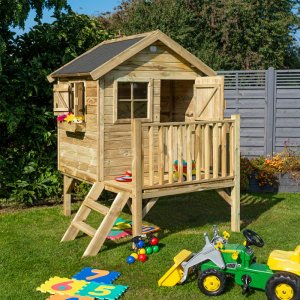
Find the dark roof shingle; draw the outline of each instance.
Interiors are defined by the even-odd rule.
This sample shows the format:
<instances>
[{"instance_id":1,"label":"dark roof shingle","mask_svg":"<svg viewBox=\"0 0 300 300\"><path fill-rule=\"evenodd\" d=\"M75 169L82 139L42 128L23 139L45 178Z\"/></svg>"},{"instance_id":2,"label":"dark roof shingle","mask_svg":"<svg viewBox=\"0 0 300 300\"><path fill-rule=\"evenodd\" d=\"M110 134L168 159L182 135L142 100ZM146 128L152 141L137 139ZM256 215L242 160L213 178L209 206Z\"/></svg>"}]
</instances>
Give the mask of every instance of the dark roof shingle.
<instances>
[{"instance_id":1,"label":"dark roof shingle","mask_svg":"<svg viewBox=\"0 0 300 300\"><path fill-rule=\"evenodd\" d=\"M96 47L91 51L84 54L80 57L67 65L56 71L52 75L74 74L79 73L88 73L94 70L104 64L117 55L124 51L138 42L145 37L144 36L122 41L118 41L100 45Z\"/></svg>"}]
</instances>

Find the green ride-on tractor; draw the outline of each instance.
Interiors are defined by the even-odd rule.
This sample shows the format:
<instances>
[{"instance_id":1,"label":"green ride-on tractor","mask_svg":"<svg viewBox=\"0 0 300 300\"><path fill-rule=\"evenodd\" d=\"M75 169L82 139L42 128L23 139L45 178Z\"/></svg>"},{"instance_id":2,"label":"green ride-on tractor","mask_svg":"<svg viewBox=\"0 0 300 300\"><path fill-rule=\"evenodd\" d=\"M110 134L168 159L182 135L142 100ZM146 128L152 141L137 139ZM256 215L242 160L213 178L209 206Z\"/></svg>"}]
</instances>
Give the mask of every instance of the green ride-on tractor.
<instances>
[{"instance_id":1,"label":"green ride-on tractor","mask_svg":"<svg viewBox=\"0 0 300 300\"><path fill-rule=\"evenodd\" d=\"M265 290L268 299L277 300L300 300L300 245L298 245L294 251L289 251L273 250L269 256L267 264L260 264L256 262L256 258L251 246L264 247L264 241L258 234L251 230L247 229L243 231L244 236L246 240L243 244L232 244L228 243L229 234L224 232L223 237L219 236L218 231L214 225L214 234L212 240L209 240L208 236L205 232L205 246L199 253L192 253L186 250L181 251L174 259L175 264L158 282L159 286L173 286L177 283L183 283L192 271L198 270L198 285L201 292L209 296L217 296L223 293L226 287L226 282L228 277L232 277L236 284L242 286L242 293L245 294L249 292L251 288Z\"/></svg>"}]
</instances>

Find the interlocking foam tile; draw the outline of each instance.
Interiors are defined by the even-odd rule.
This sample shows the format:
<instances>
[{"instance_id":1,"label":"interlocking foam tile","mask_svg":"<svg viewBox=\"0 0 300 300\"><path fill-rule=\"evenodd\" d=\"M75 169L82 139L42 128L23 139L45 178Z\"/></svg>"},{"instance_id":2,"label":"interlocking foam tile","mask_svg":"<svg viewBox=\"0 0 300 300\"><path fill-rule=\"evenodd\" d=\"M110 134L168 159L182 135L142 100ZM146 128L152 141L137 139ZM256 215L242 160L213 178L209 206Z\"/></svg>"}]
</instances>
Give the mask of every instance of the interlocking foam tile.
<instances>
[{"instance_id":1,"label":"interlocking foam tile","mask_svg":"<svg viewBox=\"0 0 300 300\"><path fill-rule=\"evenodd\" d=\"M83 269L80 272L76 273L73 277L73 279L80 280L84 280L88 282L94 282L106 284L110 284L120 276L119 272L103 270L88 267Z\"/></svg>"},{"instance_id":2,"label":"interlocking foam tile","mask_svg":"<svg viewBox=\"0 0 300 300\"><path fill-rule=\"evenodd\" d=\"M132 231L131 224L133 222L120 218L118 218L114 224L114 226L112 230L111 230L106 238L112 240L116 240L125 237L129 235L132 235ZM156 226L146 225L142 225L142 234L154 233L160 230L160 228Z\"/></svg>"},{"instance_id":3,"label":"interlocking foam tile","mask_svg":"<svg viewBox=\"0 0 300 300\"><path fill-rule=\"evenodd\" d=\"M131 235L125 231L121 230L111 230L106 238L110 240L115 240L120 239L124 237Z\"/></svg>"},{"instance_id":4,"label":"interlocking foam tile","mask_svg":"<svg viewBox=\"0 0 300 300\"><path fill-rule=\"evenodd\" d=\"M131 223L125 222L120 222L122 223L117 223L117 224L113 226L112 230L118 230L131 229L132 227Z\"/></svg>"},{"instance_id":5,"label":"interlocking foam tile","mask_svg":"<svg viewBox=\"0 0 300 300\"><path fill-rule=\"evenodd\" d=\"M160 231L160 228L156 226L146 225L142 225L142 234L154 233L155 232ZM131 235L132 234L132 230L130 229L126 229L125 231Z\"/></svg>"},{"instance_id":6,"label":"interlocking foam tile","mask_svg":"<svg viewBox=\"0 0 300 300\"><path fill-rule=\"evenodd\" d=\"M68 295L63 295L56 294L52 295L48 298L45 300L93 300L96 298L92 297L84 297L76 295L72 296Z\"/></svg>"},{"instance_id":7,"label":"interlocking foam tile","mask_svg":"<svg viewBox=\"0 0 300 300\"><path fill-rule=\"evenodd\" d=\"M156 226L144 225L142 225L142 234L146 234L155 232L160 231L160 228Z\"/></svg>"},{"instance_id":8,"label":"interlocking foam tile","mask_svg":"<svg viewBox=\"0 0 300 300\"><path fill-rule=\"evenodd\" d=\"M83 280L74 280L67 278L61 278L56 276L51 278L35 290L37 290L45 293L47 292L53 294L72 295L76 294L76 292L89 283Z\"/></svg>"},{"instance_id":9,"label":"interlocking foam tile","mask_svg":"<svg viewBox=\"0 0 300 300\"><path fill-rule=\"evenodd\" d=\"M126 290L129 287L120 285L104 284L99 284L95 282L91 282L76 293L81 296L86 296L93 297L97 299L110 300L118 299Z\"/></svg>"},{"instance_id":10,"label":"interlocking foam tile","mask_svg":"<svg viewBox=\"0 0 300 300\"><path fill-rule=\"evenodd\" d=\"M132 222L121 218L117 218L117 219L114 224L113 226L113 230L117 230L130 229L131 227Z\"/></svg>"},{"instance_id":11,"label":"interlocking foam tile","mask_svg":"<svg viewBox=\"0 0 300 300\"><path fill-rule=\"evenodd\" d=\"M124 237L131 235L125 231L123 230L126 229L131 229L131 221L126 220L122 218L117 218L117 219L114 224L112 230L111 230L106 238L110 240L115 240L120 239Z\"/></svg>"}]
</instances>

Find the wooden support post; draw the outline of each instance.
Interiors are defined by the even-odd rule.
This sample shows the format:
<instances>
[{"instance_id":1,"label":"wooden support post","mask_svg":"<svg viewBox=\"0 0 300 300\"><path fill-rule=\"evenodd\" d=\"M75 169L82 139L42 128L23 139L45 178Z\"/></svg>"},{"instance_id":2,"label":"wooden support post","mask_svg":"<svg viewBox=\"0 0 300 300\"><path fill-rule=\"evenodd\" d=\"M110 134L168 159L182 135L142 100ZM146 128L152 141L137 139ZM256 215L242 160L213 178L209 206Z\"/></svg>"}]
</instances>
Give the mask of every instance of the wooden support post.
<instances>
[{"instance_id":1,"label":"wooden support post","mask_svg":"<svg viewBox=\"0 0 300 300\"><path fill-rule=\"evenodd\" d=\"M211 154L211 150L212 150L211 146L211 142L210 129L209 124L207 124L205 125L204 134L204 161L205 159L204 164L205 169L204 171L205 175L204 176L205 179L209 179L210 177L210 172Z\"/></svg>"},{"instance_id":2,"label":"wooden support post","mask_svg":"<svg viewBox=\"0 0 300 300\"><path fill-rule=\"evenodd\" d=\"M216 123L213 127L213 164L213 178L217 178L219 175L219 130L218 123Z\"/></svg>"},{"instance_id":3,"label":"wooden support post","mask_svg":"<svg viewBox=\"0 0 300 300\"><path fill-rule=\"evenodd\" d=\"M63 199L63 203L64 215L66 216L70 216L71 214L71 199L72 201L71 193L74 187L75 181L74 179L65 175L64 176L63 178L64 182L63 190L64 192Z\"/></svg>"},{"instance_id":4,"label":"wooden support post","mask_svg":"<svg viewBox=\"0 0 300 300\"><path fill-rule=\"evenodd\" d=\"M155 204L159 198L158 197L154 198L148 199L147 203L144 206L142 212L142 217L144 218L152 208Z\"/></svg>"},{"instance_id":5,"label":"wooden support post","mask_svg":"<svg viewBox=\"0 0 300 300\"><path fill-rule=\"evenodd\" d=\"M164 179L165 163L164 164L165 155L164 148L165 150L164 143L164 128L163 126L159 126L158 131L158 175L159 185L161 185L164 183Z\"/></svg>"},{"instance_id":6,"label":"wooden support post","mask_svg":"<svg viewBox=\"0 0 300 300\"><path fill-rule=\"evenodd\" d=\"M173 127L171 124L168 129L168 140L167 144L168 162L168 183L173 183L174 179L173 181L173 153L174 149L173 142Z\"/></svg>"},{"instance_id":7,"label":"wooden support post","mask_svg":"<svg viewBox=\"0 0 300 300\"><path fill-rule=\"evenodd\" d=\"M216 192L230 205L232 205L232 201L230 196L224 191L226 190L221 189L217 189Z\"/></svg>"},{"instance_id":8,"label":"wooden support post","mask_svg":"<svg viewBox=\"0 0 300 300\"><path fill-rule=\"evenodd\" d=\"M228 160L227 151L227 130L228 126L225 122L222 127L222 136L221 157L221 171L222 177L225 177L227 174L227 158Z\"/></svg>"},{"instance_id":9,"label":"wooden support post","mask_svg":"<svg viewBox=\"0 0 300 300\"><path fill-rule=\"evenodd\" d=\"M191 125L187 125L186 132L186 154L187 172L187 181L192 181L192 153L191 136Z\"/></svg>"},{"instance_id":10,"label":"wooden support post","mask_svg":"<svg viewBox=\"0 0 300 300\"><path fill-rule=\"evenodd\" d=\"M229 128L229 141L230 145L229 156L229 175L232 176L233 176L234 170L234 162L235 156L234 158L235 152L235 148L234 137L234 124L232 123ZM233 116L232 117L233 119Z\"/></svg>"},{"instance_id":11,"label":"wooden support post","mask_svg":"<svg viewBox=\"0 0 300 300\"><path fill-rule=\"evenodd\" d=\"M129 207L130 212L132 212L132 199L128 199L127 203L128 209Z\"/></svg>"},{"instance_id":12,"label":"wooden support post","mask_svg":"<svg viewBox=\"0 0 300 300\"><path fill-rule=\"evenodd\" d=\"M233 157L233 162L234 182L234 186L231 191L231 197L232 201L231 208L231 230L237 232L241 231L240 230L240 115L234 115L230 118L234 120L233 129L233 135L234 147L232 147L232 150L234 150Z\"/></svg>"},{"instance_id":13,"label":"wooden support post","mask_svg":"<svg viewBox=\"0 0 300 300\"><path fill-rule=\"evenodd\" d=\"M183 177L183 155L182 138L182 127L180 124L177 129L177 135L178 153L177 157L178 177L178 182L180 182L181 184Z\"/></svg>"},{"instance_id":14,"label":"wooden support post","mask_svg":"<svg viewBox=\"0 0 300 300\"><path fill-rule=\"evenodd\" d=\"M142 132L141 121L137 119L133 119L132 128L132 143L133 151L132 174L132 181L133 185L132 196L132 220L133 236L141 235L142 231L142 198L143 176L144 176L143 171L142 164L143 166L142 157Z\"/></svg>"},{"instance_id":15,"label":"wooden support post","mask_svg":"<svg viewBox=\"0 0 300 300\"><path fill-rule=\"evenodd\" d=\"M201 173L201 169L202 163L201 164L202 152L202 138L201 125L197 124L196 123L195 130L195 149L196 171L196 180L200 180Z\"/></svg>"},{"instance_id":16,"label":"wooden support post","mask_svg":"<svg viewBox=\"0 0 300 300\"><path fill-rule=\"evenodd\" d=\"M148 148L149 146L149 184L151 187L154 183L154 173L155 175L154 166L154 136L153 132L154 128L155 127L151 126L148 129L149 143Z\"/></svg>"}]
</instances>

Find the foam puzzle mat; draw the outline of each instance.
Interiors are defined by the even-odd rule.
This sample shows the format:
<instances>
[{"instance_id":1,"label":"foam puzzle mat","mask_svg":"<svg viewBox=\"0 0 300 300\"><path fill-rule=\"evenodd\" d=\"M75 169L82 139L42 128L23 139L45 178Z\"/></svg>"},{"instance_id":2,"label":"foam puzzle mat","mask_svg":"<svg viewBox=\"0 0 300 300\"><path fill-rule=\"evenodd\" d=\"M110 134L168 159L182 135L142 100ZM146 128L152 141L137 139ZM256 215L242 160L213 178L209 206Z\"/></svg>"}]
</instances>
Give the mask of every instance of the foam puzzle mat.
<instances>
[{"instance_id":1,"label":"foam puzzle mat","mask_svg":"<svg viewBox=\"0 0 300 300\"><path fill-rule=\"evenodd\" d=\"M88 267L83 269L72 277L73 279L80 280L84 280L88 282L92 282L90 281L106 284L110 284L120 276L119 272L103 270Z\"/></svg>"},{"instance_id":2,"label":"foam puzzle mat","mask_svg":"<svg viewBox=\"0 0 300 300\"><path fill-rule=\"evenodd\" d=\"M106 238L110 240L115 240L120 239L127 236L132 235L131 221L126 220L121 218L118 218L114 224L113 228L110 232ZM142 225L142 234L154 233L155 232L160 231L160 228L154 225Z\"/></svg>"},{"instance_id":3,"label":"foam puzzle mat","mask_svg":"<svg viewBox=\"0 0 300 300\"><path fill-rule=\"evenodd\" d=\"M73 296L65 295L55 294L53 295L52 295L48 298L45 300L93 300L96 298L92 297L93 298L89 297Z\"/></svg>"},{"instance_id":4,"label":"foam puzzle mat","mask_svg":"<svg viewBox=\"0 0 300 300\"><path fill-rule=\"evenodd\" d=\"M97 269L88 267L83 269L74 275L72 279L64 277L57 277L59 276L52 277L36 289L37 290L43 293L47 293L54 294L46 300L58 300L62 299L69 300L82 300L97 299L114 300L119 298L126 290L129 286L111 284L120 276L119 272Z\"/></svg>"}]
</instances>

